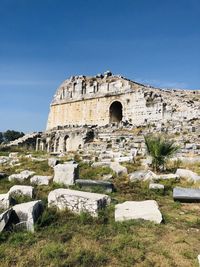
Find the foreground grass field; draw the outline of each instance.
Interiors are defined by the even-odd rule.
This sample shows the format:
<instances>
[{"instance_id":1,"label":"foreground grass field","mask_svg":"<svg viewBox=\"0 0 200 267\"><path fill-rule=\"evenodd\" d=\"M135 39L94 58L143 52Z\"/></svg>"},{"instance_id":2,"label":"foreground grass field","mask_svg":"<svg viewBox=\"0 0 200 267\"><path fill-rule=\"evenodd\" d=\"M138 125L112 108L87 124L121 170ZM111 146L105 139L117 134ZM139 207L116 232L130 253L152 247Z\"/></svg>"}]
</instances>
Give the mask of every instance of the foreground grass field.
<instances>
[{"instance_id":1,"label":"foreground grass field","mask_svg":"<svg viewBox=\"0 0 200 267\"><path fill-rule=\"evenodd\" d=\"M60 185L40 186L36 187L36 199L42 199L46 206L44 213L37 222L35 233L19 232L5 232L0 235L0 266L16 266L20 267L29 266L67 266L71 267L80 266L89 267L108 266L165 267L193 267L198 266L197 255L200 254L200 204L182 204L178 202L174 202L172 198L172 188L177 185L186 186L195 186L185 182L161 181L165 186L164 194L158 191L153 192L148 189L148 183L135 182L131 184L126 177L119 178L115 177L114 181L116 192L109 194L112 199L112 204L105 210L103 210L98 218L93 218L87 214L75 215L68 211L62 212L47 208L47 197L49 192ZM158 202L163 218L163 223L158 225L145 221L131 221L120 223L114 221L114 204L129 200L145 200L148 199L153 199ZM21 169L31 169L42 175L47 174L52 174L52 169L48 167L47 161L41 162L34 162L29 159L21 158L21 166L15 167L2 167L0 171L5 171L9 174L16 172ZM88 164L80 163L80 178L100 179L102 175L111 173L110 168L91 168ZM5 193L14 184L7 181L7 178L0 180L0 193ZM127 166L132 170L139 168L138 163Z\"/></svg>"}]
</instances>

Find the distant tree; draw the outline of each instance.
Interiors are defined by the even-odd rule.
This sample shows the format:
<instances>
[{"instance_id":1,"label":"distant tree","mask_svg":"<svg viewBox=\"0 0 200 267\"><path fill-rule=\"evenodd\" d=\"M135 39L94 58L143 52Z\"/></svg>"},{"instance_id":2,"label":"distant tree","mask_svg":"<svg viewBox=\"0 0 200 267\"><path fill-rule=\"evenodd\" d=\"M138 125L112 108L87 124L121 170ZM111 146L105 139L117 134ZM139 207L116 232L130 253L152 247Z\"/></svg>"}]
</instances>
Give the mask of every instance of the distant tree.
<instances>
[{"instance_id":1,"label":"distant tree","mask_svg":"<svg viewBox=\"0 0 200 267\"><path fill-rule=\"evenodd\" d=\"M7 130L7 131L3 133L3 135L5 142L10 142L15 140L25 135L24 134L23 132L20 132L12 130Z\"/></svg>"},{"instance_id":2,"label":"distant tree","mask_svg":"<svg viewBox=\"0 0 200 267\"><path fill-rule=\"evenodd\" d=\"M3 133L1 131L0 134L0 145L4 140Z\"/></svg>"},{"instance_id":3,"label":"distant tree","mask_svg":"<svg viewBox=\"0 0 200 267\"><path fill-rule=\"evenodd\" d=\"M152 136L145 136L145 142L147 149L148 152L152 158L152 163L153 169L157 171L161 169L162 168L164 169L167 159L173 155L179 148L179 147L174 144L174 142L167 139L163 137L159 136L154 136L150 135Z\"/></svg>"}]
</instances>

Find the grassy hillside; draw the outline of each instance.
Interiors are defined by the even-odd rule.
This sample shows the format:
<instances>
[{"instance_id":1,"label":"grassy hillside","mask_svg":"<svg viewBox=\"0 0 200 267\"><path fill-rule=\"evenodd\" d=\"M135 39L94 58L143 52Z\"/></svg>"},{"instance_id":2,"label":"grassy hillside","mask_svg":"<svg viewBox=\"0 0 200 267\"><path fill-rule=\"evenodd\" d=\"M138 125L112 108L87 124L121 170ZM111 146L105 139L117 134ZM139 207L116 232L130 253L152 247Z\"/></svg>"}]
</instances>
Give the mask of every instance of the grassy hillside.
<instances>
[{"instance_id":1,"label":"grassy hillside","mask_svg":"<svg viewBox=\"0 0 200 267\"><path fill-rule=\"evenodd\" d=\"M185 182L161 181L165 186L165 192L153 191L148 190L148 183L136 182L132 183L128 181L127 177L115 177L114 180L116 191L110 194L113 203L106 209L101 212L98 218L93 218L87 214L75 215L67 211L61 212L47 208L47 197L49 192L60 186L51 184L48 186L36 186L36 199L42 199L46 206L44 213L37 222L35 233L19 232L5 232L0 235L0 266L7 267L16 266L18 267L31 266L61 266L71 267L79 266L90 267L107 266L144 267L148 266L157 267L189 267L198 266L197 259L197 255L200 254L200 204L182 204L178 202L174 202L172 198L172 188L177 185L188 186L194 186ZM114 204L122 202L126 200L146 200L153 199L157 201L164 219L162 224L158 225L145 221L139 220L124 222L122 223L114 221ZM53 170L47 166L47 161L41 162L32 161L29 159L21 158L21 166L13 167L1 167L0 171L5 171L9 174L25 169L33 170L42 175L46 174L51 175ZM80 163L80 172L81 178L100 179L102 175L112 172L109 168L91 168L88 164ZM0 180L0 193L5 193L14 184L9 182L6 178ZM138 163L127 166L132 170L139 168Z\"/></svg>"}]
</instances>

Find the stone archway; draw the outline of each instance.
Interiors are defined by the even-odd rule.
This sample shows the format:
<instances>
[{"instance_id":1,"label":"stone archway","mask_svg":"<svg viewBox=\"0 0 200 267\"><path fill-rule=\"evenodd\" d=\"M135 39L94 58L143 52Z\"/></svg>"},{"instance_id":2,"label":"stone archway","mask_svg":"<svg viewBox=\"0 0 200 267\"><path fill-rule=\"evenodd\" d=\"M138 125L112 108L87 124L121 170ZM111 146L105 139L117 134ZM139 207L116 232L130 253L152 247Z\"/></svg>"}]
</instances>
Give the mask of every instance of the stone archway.
<instances>
[{"instance_id":1,"label":"stone archway","mask_svg":"<svg viewBox=\"0 0 200 267\"><path fill-rule=\"evenodd\" d=\"M111 105L109 109L109 113L110 123L118 123L122 121L123 115L123 107L121 103L122 102L116 101L114 101Z\"/></svg>"}]
</instances>

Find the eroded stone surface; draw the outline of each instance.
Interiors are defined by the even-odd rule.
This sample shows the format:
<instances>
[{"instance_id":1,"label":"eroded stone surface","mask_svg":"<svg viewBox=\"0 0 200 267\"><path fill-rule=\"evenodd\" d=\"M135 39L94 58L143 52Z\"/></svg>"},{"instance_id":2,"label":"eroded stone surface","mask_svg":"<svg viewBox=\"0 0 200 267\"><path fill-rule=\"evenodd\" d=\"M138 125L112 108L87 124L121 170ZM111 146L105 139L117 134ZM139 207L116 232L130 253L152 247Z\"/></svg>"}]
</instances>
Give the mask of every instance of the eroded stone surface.
<instances>
[{"instance_id":1,"label":"eroded stone surface","mask_svg":"<svg viewBox=\"0 0 200 267\"><path fill-rule=\"evenodd\" d=\"M54 167L54 175L53 182L60 184L68 185L72 185L75 184L75 180L79 178L79 168L78 164L77 164L73 162L68 162L70 163L59 164Z\"/></svg>"},{"instance_id":2,"label":"eroded stone surface","mask_svg":"<svg viewBox=\"0 0 200 267\"><path fill-rule=\"evenodd\" d=\"M192 172L191 170L185 169L179 169L181 168L177 169L176 174L180 176L181 178L185 178L186 180L195 182L200 181L200 176L196 173Z\"/></svg>"},{"instance_id":3,"label":"eroded stone surface","mask_svg":"<svg viewBox=\"0 0 200 267\"><path fill-rule=\"evenodd\" d=\"M130 181L138 181L153 180L153 178L157 177L156 174L155 174L151 171L140 170L129 174L129 177Z\"/></svg>"},{"instance_id":4,"label":"eroded stone surface","mask_svg":"<svg viewBox=\"0 0 200 267\"><path fill-rule=\"evenodd\" d=\"M156 183L150 183L149 185L149 189L156 190L164 190L164 185Z\"/></svg>"},{"instance_id":5,"label":"eroded stone surface","mask_svg":"<svg viewBox=\"0 0 200 267\"><path fill-rule=\"evenodd\" d=\"M1 210L5 210L9 208L10 204L10 197L8 193L4 194L0 194L0 208Z\"/></svg>"},{"instance_id":6,"label":"eroded stone surface","mask_svg":"<svg viewBox=\"0 0 200 267\"><path fill-rule=\"evenodd\" d=\"M90 213L94 217L98 216L98 211L103 208L108 204L110 203L110 199L109 196L103 194L99 194L86 192L79 191L66 189L57 189L55 190L50 192L48 196L48 206L50 207L54 206L58 208L60 210L68 209L75 213L86 212Z\"/></svg>"},{"instance_id":7,"label":"eroded stone surface","mask_svg":"<svg viewBox=\"0 0 200 267\"><path fill-rule=\"evenodd\" d=\"M147 200L145 201L127 201L121 204L116 205L115 208L115 221L123 221L135 219L140 219L152 221L156 223L161 223L162 219L162 216L159 210L157 202L153 200Z\"/></svg>"},{"instance_id":8,"label":"eroded stone surface","mask_svg":"<svg viewBox=\"0 0 200 267\"><path fill-rule=\"evenodd\" d=\"M15 185L13 186L12 186L8 192L8 195L9 193L10 197L21 196L26 196L32 198L33 198L34 191L34 187L25 185Z\"/></svg>"},{"instance_id":9,"label":"eroded stone surface","mask_svg":"<svg viewBox=\"0 0 200 267\"><path fill-rule=\"evenodd\" d=\"M128 175L127 168L121 165L117 162L111 162L109 166L113 171L114 172L118 175L120 176L121 175L127 175L127 173Z\"/></svg>"},{"instance_id":10,"label":"eroded stone surface","mask_svg":"<svg viewBox=\"0 0 200 267\"><path fill-rule=\"evenodd\" d=\"M8 177L9 182L10 181L14 181L17 180L23 182L23 181L28 179L32 177L35 173L35 172L27 170L22 171L21 173L17 174L13 174Z\"/></svg>"},{"instance_id":11,"label":"eroded stone surface","mask_svg":"<svg viewBox=\"0 0 200 267\"><path fill-rule=\"evenodd\" d=\"M0 233L3 231L7 224L10 218L12 211L12 209L8 209L10 210L7 210L4 212L0 214Z\"/></svg>"},{"instance_id":12,"label":"eroded stone surface","mask_svg":"<svg viewBox=\"0 0 200 267\"><path fill-rule=\"evenodd\" d=\"M19 220L19 224L23 223L27 230L33 232L34 230L34 224L38 218L41 214L43 210L43 205L41 200L35 200L37 201L33 201L16 205L13 208L13 210L16 214Z\"/></svg>"},{"instance_id":13,"label":"eroded stone surface","mask_svg":"<svg viewBox=\"0 0 200 267\"><path fill-rule=\"evenodd\" d=\"M49 185L50 180L54 177L50 176L42 176L37 175L33 176L30 180L31 184L40 185Z\"/></svg>"},{"instance_id":14,"label":"eroded stone surface","mask_svg":"<svg viewBox=\"0 0 200 267\"><path fill-rule=\"evenodd\" d=\"M53 168L54 167L59 163L59 160L56 158L49 158L48 161L48 165Z\"/></svg>"}]
</instances>

